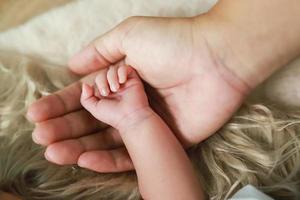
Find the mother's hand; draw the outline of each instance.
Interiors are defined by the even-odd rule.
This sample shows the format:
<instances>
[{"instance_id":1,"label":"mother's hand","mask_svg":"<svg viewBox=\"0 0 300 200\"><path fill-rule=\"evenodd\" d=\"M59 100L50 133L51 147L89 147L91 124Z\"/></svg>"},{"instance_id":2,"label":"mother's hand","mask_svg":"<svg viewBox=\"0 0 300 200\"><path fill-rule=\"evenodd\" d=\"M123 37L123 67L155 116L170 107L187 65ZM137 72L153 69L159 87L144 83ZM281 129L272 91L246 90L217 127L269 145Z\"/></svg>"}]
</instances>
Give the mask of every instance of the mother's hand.
<instances>
[{"instance_id":1,"label":"mother's hand","mask_svg":"<svg viewBox=\"0 0 300 200\"><path fill-rule=\"evenodd\" d=\"M163 18L153 18L137 17L126 20L111 31L94 41L82 51L71 59L69 64L72 71L82 75L91 73L115 63L124 62L137 70L139 74L151 87L147 92L150 96L150 101L155 110L160 114L173 130L184 146L188 147L205 139L218 130L231 116L241 103L248 89L246 84L231 71L227 69L219 58L220 52L216 52L209 42L221 36L222 32L218 33L218 29L212 31L214 20L205 19L210 16L202 16L199 21L192 18L177 19ZM112 172L130 170L133 166L117 131L98 122L80 106L81 83L77 82L52 95L42 98L30 106L28 113L28 118L37 124L33 136L35 142L47 146L46 159L59 164L76 164L100 172ZM93 82L94 74L89 74L80 82Z\"/></svg>"}]
</instances>

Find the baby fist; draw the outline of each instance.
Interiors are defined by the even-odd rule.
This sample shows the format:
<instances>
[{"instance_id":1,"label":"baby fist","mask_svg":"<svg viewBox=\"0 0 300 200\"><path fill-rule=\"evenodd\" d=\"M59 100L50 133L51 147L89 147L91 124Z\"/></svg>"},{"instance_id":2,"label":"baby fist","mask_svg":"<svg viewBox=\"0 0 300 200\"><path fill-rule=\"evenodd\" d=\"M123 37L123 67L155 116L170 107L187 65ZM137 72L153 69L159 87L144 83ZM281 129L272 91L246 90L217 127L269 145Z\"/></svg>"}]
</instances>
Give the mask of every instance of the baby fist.
<instances>
[{"instance_id":1,"label":"baby fist","mask_svg":"<svg viewBox=\"0 0 300 200\"><path fill-rule=\"evenodd\" d=\"M81 103L85 109L91 113L95 118L116 128L116 129L120 129L127 124L132 124L134 120L139 120L139 116L143 116L143 112L149 112L149 105L148 100L141 81L136 72L131 68L127 66L125 69L123 65L121 69L115 66L113 66L108 69L104 69L97 75L96 79L96 84L94 88L84 83L82 87ZM95 93L101 94L96 96L95 97Z\"/></svg>"}]
</instances>

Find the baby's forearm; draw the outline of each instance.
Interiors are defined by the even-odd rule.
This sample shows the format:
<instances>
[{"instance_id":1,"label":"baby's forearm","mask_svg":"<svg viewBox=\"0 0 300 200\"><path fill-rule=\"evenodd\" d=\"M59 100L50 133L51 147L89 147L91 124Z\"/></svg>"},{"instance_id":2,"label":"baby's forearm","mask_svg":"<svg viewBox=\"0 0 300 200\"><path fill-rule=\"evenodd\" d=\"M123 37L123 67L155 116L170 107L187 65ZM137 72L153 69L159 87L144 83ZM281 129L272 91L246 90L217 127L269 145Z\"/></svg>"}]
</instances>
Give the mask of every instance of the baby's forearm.
<instances>
[{"instance_id":1,"label":"baby's forearm","mask_svg":"<svg viewBox=\"0 0 300 200\"><path fill-rule=\"evenodd\" d=\"M139 122L129 125L130 128L126 127L119 130L123 140L135 167L138 178L140 191L144 199L169 199L174 200L179 199L181 200L198 199L196 200L205 199L199 182L193 169L192 165L183 148L169 128L158 115L150 109L148 111L143 113Z\"/></svg>"}]
</instances>

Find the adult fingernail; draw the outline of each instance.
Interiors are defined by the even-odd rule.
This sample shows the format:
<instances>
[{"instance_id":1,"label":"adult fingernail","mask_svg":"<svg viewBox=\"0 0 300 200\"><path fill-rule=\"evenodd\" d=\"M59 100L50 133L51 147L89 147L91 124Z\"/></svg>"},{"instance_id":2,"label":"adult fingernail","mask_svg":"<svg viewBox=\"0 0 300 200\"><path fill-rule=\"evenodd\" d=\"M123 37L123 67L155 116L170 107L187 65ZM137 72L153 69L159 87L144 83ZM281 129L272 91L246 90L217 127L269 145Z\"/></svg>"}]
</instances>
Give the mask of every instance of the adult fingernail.
<instances>
[{"instance_id":1,"label":"adult fingernail","mask_svg":"<svg viewBox=\"0 0 300 200\"><path fill-rule=\"evenodd\" d=\"M39 144L37 135L34 131L32 134L32 140L37 144Z\"/></svg>"},{"instance_id":2,"label":"adult fingernail","mask_svg":"<svg viewBox=\"0 0 300 200\"><path fill-rule=\"evenodd\" d=\"M31 115L29 111L27 111L25 115L26 119L31 122L32 122L31 116L29 115Z\"/></svg>"},{"instance_id":3,"label":"adult fingernail","mask_svg":"<svg viewBox=\"0 0 300 200\"><path fill-rule=\"evenodd\" d=\"M49 153L46 149L46 152L44 154L45 157L48 161L53 162L54 160L53 161L53 156L50 154Z\"/></svg>"},{"instance_id":4,"label":"adult fingernail","mask_svg":"<svg viewBox=\"0 0 300 200\"><path fill-rule=\"evenodd\" d=\"M25 116L28 121L30 122L34 122L35 121L34 118L34 113L33 115L34 111L34 107L33 106L32 107L33 103L28 109Z\"/></svg>"},{"instance_id":5,"label":"adult fingernail","mask_svg":"<svg viewBox=\"0 0 300 200\"><path fill-rule=\"evenodd\" d=\"M86 168L86 162L85 162L80 159L79 159L77 163L78 166L84 168Z\"/></svg>"}]
</instances>

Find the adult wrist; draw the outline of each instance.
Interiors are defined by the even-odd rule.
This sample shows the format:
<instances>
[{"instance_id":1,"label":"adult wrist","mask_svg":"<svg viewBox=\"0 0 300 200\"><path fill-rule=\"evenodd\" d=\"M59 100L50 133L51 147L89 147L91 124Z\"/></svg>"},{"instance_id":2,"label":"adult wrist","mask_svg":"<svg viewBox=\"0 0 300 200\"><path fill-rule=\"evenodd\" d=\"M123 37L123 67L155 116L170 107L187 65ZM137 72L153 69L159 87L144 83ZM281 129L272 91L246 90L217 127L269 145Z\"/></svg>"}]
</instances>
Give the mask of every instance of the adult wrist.
<instances>
[{"instance_id":1,"label":"adult wrist","mask_svg":"<svg viewBox=\"0 0 300 200\"><path fill-rule=\"evenodd\" d=\"M225 0L221 0L215 7L204 16L199 16L200 29L207 39L209 47L212 49L218 61L242 80L251 88L255 87L267 78L278 69L294 59L300 54L300 21L298 16L300 12L300 2L297 0L293 0L290 6L282 1L274 0L269 1L253 0L237 1ZM205 20L202 18L208 18Z\"/></svg>"}]
</instances>

